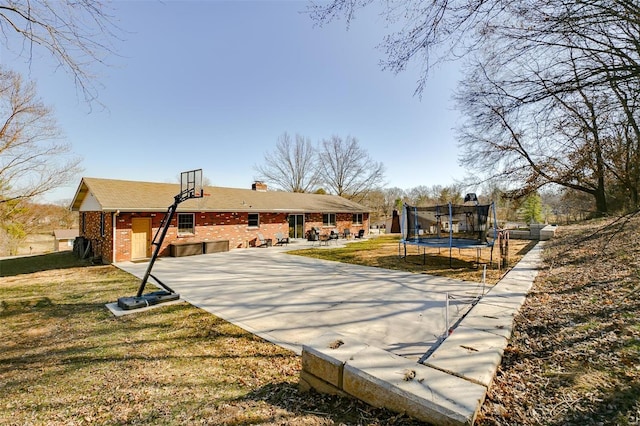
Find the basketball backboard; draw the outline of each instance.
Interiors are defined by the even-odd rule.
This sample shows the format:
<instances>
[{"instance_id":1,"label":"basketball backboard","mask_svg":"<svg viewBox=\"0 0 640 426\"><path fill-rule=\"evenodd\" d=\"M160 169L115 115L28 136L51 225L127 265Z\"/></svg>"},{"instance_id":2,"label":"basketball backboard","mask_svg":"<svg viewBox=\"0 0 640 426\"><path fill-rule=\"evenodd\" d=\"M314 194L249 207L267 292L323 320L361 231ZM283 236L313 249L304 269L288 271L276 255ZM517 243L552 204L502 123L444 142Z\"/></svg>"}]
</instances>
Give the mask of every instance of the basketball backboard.
<instances>
[{"instance_id":1,"label":"basketball backboard","mask_svg":"<svg viewBox=\"0 0 640 426\"><path fill-rule=\"evenodd\" d=\"M196 170L187 171L181 173L181 193L185 199L188 198L199 198L203 197L202 169L198 169Z\"/></svg>"}]
</instances>

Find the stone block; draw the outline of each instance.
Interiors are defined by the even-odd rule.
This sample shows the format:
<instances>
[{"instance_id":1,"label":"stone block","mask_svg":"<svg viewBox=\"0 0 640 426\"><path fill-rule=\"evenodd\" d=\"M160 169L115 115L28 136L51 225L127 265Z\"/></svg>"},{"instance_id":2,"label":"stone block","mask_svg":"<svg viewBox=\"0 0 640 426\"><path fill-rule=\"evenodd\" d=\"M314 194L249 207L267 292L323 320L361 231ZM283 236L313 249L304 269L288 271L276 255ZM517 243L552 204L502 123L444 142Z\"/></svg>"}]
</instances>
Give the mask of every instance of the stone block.
<instances>
[{"instance_id":1,"label":"stone block","mask_svg":"<svg viewBox=\"0 0 640 426\"><path fill-rule=\"evenodd\" d=\"M555 235L555 234L557 227L552 225L548 225L546 226L540 230L540 238L538 238L542 241L546 241L552 239Z\"/></svg>"},{"instance_id":2,"label":"stone block","mask_svg":"<svg viewBox=\"0 0 640 426\"><path fill-rule=\"evenodd\" d=\"M431 354L424 364L436 368L478 384L489 387L500 364L507 342L507 338L496 334L462 325L454 330L452 334Z\"/></svg>"},{"instance_id":3,"label":"stone block","mask_svg":"<svg viewBox=\"0 0 640 426\"><path fill-rule=\"evenodd\" d=\"M465 327L481 330L499 335L508 340L511 335L513 327L513 322L516 311L513 306L507 306L490 303L491 300L481 299L464 318L461 325Z\"/></svg>"},{"instance_id":4,"label":"stone block","mask_svg":"<svg viewBox=\"0 0 640 426\"><path fill-rule=\"evenodd\" d=\"M476 413L484 399L486 392L485 387L427 366L413 362L378 348L369 347L354 355L352 359L348 360L344 368L343 389L347 393L376 407L383 407L393 411L403 413L420 420L440 425L468 425L474 422Z\"/></svg>"},{"instance_id":5,"label":"stone block","mask_svg":"<svg viewBox=\"0 0 640 426\"><path fill-rule=\"evenodd\" d=\"M528 240L532 239L531 234L529 230L509 230L509 238L511 239L524 240Z\"/></svg>"},{"instance_id":6,"label":"stone block","mask_svg":"<svg viewBox=\"0 0 640 426\"><path fill-rule=\"evenodd\" d=\"M332 385L317 377L312 375L304 370L302 370L300 376L299 388L303 391L307 392L311 389L313 389L320 393L332 395L345 396L349 396L340 389Z\"/></svg>"},{"instance_id":7,"label":"stone block","mask_svg":"<svg viewBox=\"0 0 640 426\"><path fill-rule=\"evenodd\" d=\"M303 346L302 353L302 370L340 389L342 385L343 365L355 354L369 346L353 338L334 332L329 332L318 337L308 344Z\"/></svg>"},{"instance_id":8,"label":"stone block","mask_svg":"<svg viewBox=\"0 0 640 426\"><path fill-rule=\"evenodd\" d=\"M529 226L532 241L533 240L539 240L540 238L540 230L546 226L543 224L532 223Z\"/></svg>"}]
</instances>

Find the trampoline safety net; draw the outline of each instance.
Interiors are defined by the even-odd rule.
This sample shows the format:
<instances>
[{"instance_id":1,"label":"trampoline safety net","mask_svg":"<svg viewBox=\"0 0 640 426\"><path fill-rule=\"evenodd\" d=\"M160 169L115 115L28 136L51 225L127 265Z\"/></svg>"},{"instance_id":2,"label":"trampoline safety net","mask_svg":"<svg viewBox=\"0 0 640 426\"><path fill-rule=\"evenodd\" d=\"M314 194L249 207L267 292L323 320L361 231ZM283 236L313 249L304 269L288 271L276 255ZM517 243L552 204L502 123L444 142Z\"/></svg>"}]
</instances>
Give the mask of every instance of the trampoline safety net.
<instances>
[{"instance_id":1,"label":"trampoline safety net","mask_svg":"<svg viewBox=\"0 0 640 426\"><path fill-rule=\"evenodd\" d=\"M402 231L404 240L408 242L420 242L438 238L449 238L469 240L474 240L479 244L487 243L488 222L492 205L457 205L450 204L423 207L404 205Z\"/></svg>"}]
</instances>

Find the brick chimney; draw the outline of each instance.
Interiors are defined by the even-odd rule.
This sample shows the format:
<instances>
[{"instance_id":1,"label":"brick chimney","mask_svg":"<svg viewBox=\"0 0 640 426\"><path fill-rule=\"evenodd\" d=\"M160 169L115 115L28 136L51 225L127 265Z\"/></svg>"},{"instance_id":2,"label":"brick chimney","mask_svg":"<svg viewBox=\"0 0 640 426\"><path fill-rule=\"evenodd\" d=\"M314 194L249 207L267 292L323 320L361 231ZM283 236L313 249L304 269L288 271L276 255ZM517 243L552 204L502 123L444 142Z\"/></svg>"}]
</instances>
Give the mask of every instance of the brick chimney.
<instances>
[{"instance_id":1,"label":"brick chimney","mask_svg":"<svg viewBox=\"0 0 640 426\"><path fill-rule=\"evenodd\" d=\"M252 185L252 190L256 191L265 192L267 191L267 184L261 181L255 181Z\"/></svg>"}]
</instances>

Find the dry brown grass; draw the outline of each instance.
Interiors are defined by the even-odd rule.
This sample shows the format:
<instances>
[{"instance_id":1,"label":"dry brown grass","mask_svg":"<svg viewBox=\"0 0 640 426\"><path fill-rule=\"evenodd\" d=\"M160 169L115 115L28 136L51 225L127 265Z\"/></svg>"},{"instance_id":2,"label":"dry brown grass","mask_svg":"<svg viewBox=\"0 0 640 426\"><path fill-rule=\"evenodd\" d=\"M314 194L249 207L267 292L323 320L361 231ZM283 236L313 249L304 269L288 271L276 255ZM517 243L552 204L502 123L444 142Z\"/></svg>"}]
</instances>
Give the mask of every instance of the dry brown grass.
<instances>
[{"instance_id":1,"label":"dry brown grass","mask_svg":"<svg viewBox=\"0 0 640 426\"><path fill-rule=\"evenodd\" d=\"M289 252L288 253L336 261L418 273L430 274L477 282L482 282L483 265L487 265L486 276L486 284L494 284L500 280L507 269L498 267L498 247L494 249L493 258L489 248L483 248L478 262L476 249L453 249L450 264L449 249L424 248L415 246L407 246L407 256L404 258L404 247L399 245L399 236L388 235L371 238L367 240L350 243L345 247L332 249L320 248L314 248ZM515 265L536 243L527 240L509 240L509 266Z\"/></svg>"},{"instance_id":2,"label":"dry brown grass","mask_svg":"<svg viewBox=\"0 0 640 426\"><path fill-rule=\"evenodd\" d=\"M513 336L507 348L499 371L489 392L481 413L479 425L640 425L640 263L640 212L631 215L560 228L558 238L548 243L543 253L544 265L524 305L516 318Z\"/></svg>"},{"instance_id":3,"label":"dry brown grass","mask_svg":"<svg viewBox=\"0 0 640 426\"><path fill-rule=\"evenodd\" d=\"M67 424L361 425L421 425L417 421L349 399L298 391L300 358L210 314L183 303L115 319L103 304L135 293L139 281L111 266L78 267L66 253L36 258L39 265L15 264L4 267L0 288L0 321L3 333L0 348L0 424ZM544 253L546 269L541 273L516 323L515 333L478 420L481 425L588 424L639 424L640 292L640 216L620 228L603 222L561 230L560 238L548 244ZM482 270L475 268L475 252L464 255L449 269L449 256L428 251L426 266L416 252L404 260L398 258L398 242L386 237L351 244L345 249L313 249L305 254L329 259L478 281ZM530 242L511 240L511 264L528 250ZM489 269L489 283L499 279L497 269Z\"/></svg>"},{"instance_id":4,"label":"dry brown grass","mask_svg":"<svg viewBox=\"0 0 640 426\"><path fill-rule=\"evenodd\" d=\"M0 425L157 424L264 425L419 425L407 417L372 408L356 400L301 392L298 388L300 358L293 353L265 341L229 323L185 303L160 307L154 310L116 319L103 305L120 297L134 295L138 285L137 279L111 266L72 267L73 259L60 254L53 255L65 268L20 273L16 264L4 269L14 271L0 281L0 323L2 327L2 343L0 347Z\"/></svg>"}]
</instances>

